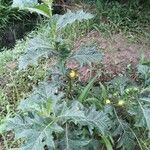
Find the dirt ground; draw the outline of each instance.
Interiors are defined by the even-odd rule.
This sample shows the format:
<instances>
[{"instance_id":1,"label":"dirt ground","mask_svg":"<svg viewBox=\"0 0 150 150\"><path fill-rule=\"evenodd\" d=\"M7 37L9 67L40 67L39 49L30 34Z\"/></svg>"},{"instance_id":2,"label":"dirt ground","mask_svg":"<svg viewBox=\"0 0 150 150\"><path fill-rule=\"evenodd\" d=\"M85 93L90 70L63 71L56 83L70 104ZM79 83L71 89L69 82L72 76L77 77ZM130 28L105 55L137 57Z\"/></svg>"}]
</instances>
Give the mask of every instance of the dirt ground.
<instances>
[{"instance_id":1,"label":"dirt ground","mask_svg":"<svg viewBox=\"0 0 150 150\"><path fill-rule=\"evenodd\" d=\"M88 35L80 39L76 42L74 46L74 50L76 50L82 46L92 44L92 43L97 45L104 55L104 57L102 63L105 71L109 72L110 73L114 76L124 72L127 68L127 66L129 66L133 68L131 69L135 69L140 60L142 56L142 55L146 58L150 58L150 41L149 44L135 43L131 43L126 37L121 34L117 34L113 35L112 36L111 38L105 37L99 32L95 31L91 31L91 32L87 34Z\"/></svg>"}]
</instances>

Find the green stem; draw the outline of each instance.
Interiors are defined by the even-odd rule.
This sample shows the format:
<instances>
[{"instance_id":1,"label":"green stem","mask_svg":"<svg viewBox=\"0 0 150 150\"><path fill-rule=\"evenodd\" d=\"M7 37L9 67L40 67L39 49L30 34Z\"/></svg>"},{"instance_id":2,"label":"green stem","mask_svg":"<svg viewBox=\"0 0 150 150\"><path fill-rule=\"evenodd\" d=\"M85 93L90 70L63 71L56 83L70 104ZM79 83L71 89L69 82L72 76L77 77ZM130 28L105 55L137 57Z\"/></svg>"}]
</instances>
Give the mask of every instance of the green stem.
<instances>
[{"instance_id":1,"label":"green stem","mask_svg":"<svg viewBox=\"0 0 150 150\"><path fill-rule=\"evenodd\" d=\"M72 81L69 77L68 81L69 80L68 86L67 97L69 98L71 94L72 88Z\"/></svg>"},{"instance_id":2,"label":"green stem","mask_svg":"<svg viewBox=\"0 0 150 150\"><path fill-rule=\"evenodd\" d=\"M68 133L68 124L66 122L66 129L64 130L66 130L65 134L66 140L66 150L69 150L69 146Z\"/></svg>"}]
</instances>

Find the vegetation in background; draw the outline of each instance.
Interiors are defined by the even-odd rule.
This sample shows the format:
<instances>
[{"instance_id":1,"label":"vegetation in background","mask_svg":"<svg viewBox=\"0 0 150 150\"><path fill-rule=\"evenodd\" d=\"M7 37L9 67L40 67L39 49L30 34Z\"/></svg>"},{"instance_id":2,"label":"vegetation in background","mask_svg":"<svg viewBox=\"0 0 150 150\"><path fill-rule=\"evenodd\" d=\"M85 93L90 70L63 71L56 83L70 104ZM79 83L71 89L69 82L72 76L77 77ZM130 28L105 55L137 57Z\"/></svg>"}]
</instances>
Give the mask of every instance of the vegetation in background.
<instances>
[{"instance_id":1,"label":"vegetation in background","mask_svg":"<svg viewBox=\"0 0 150 150\"><path fill-rule=\"evenodd\" d=\"M120 0L122 1L112 0L106 0L108 1L102 0L84 0L82 1L78 1L76 2L83 3L90 3L91 7L96 7L96 15L94 27L97 30L103 33L108 36L111 36L111 34L121 32L125 33L129 39L130 39L135 42L137 41L139 42L143 42L148 44L150 39L150 30L149 26L150 18L150 11L149 9L150 1L144 0L138 0L134 1L130 0L126 1Z\"/></svg>"},{"instance_id":2,"label":"vegetation in background","mask_svg":"<svg viewBox=\"0 0 150 150\"><path fill-rule=\"evenodd\" d=\"M37 16L33 14L32 15L29 13L23 10L19 10L18 8L13 8L11 7L12 3L12 1L8 1L0 0L0 34L1 34L0 39L0 48L5 47L9 47L7 48L14 46L16 39L24 38L23 37L23 35L27 32L32 30L36 23L36 20Z\"/></svg>"},{"instance_id":3,"label":"vegetation in background","mask_svg":"<svg viewBox=\"0 0 150 150\"><path fill-rule=\"evenodd\" d=\"M136 1L131 3L130 1L128 2L123 3L116 1L108 1L106 2L102 0L98 0L96 1L97 13L97 19L99 22L97 25L98 29L102 31L106 31L107 33L112 32L118 32L122 31L126 33L128 32L131 33L131 36L135 34L139 39L139 41L141 37L149 38L149 28L150 16L149 18L150 13L149 9L145 3L145 5L140 3ZM100 25L100 26L98 25L99 23Z\"/></svg>"}]
</instances>

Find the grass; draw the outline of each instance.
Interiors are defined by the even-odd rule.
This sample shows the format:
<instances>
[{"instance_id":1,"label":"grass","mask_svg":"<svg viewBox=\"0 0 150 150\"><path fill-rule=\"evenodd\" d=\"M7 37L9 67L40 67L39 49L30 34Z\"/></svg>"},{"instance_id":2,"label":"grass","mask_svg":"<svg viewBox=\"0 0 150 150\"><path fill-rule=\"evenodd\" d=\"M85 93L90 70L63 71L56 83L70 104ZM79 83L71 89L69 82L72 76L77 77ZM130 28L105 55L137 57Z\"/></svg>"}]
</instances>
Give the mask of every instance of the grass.
<instances>
[{"instance_id":1,"label":"grass","mask_svg":"<svg viewBox=\"0 0 150 150\"><path fill-rule=\"evenodd\" d=\"M0 64L0 74L1 76L4 72L5 74L7 62L8 63L12 61L15 61L20 55L24 50L26 43L25 41L21 40L19 42L18 40L14 49L7 50L6 48L3 48L1 53L0 54L0 61L1 59Z\"/></svg>"},{"instance_id":2,"label":"grass","mask_svg":"<svg viewBox=\"0 0 150 150\"><path fill-rule=\"evenodd\" d=\"M140 42L146 44L148 44L150 40L150 27L149 25L150 19L149 15L150 17L149 1L145 1L141 4L140 0L134 1L122 1L106 0L108 1L102 0L84 0L80 1L76 1L79 3L83 5L84 7L84 3L90 3L91 9L96 16L94 21L93 26L94 29L99 31L105 35L111 37L112 34L120 33L120 32L125 34L128 39L132 42Z\"/></svg>"},{"instance_id":3,"label":"grass","mask_svg":"<svg viewBox=\"0 0 150 150\"><path fill-rule=\"evenodd\" d=\"M150 30L149 26L150 18L150 11L147 7L146 4L140 4L125 2L127 3L120 3L116 1L109 1L105 2L102 0L97 0L96 5L96 15L97 13L96 20L97 24L96 25L97 29L98 29L103 32L106 32L106 34L121 32L125 33L128 37L133 38L133 40L141 41L145 41L147 43L149 42L150 36Z\"/></svg>"}]
</instances>

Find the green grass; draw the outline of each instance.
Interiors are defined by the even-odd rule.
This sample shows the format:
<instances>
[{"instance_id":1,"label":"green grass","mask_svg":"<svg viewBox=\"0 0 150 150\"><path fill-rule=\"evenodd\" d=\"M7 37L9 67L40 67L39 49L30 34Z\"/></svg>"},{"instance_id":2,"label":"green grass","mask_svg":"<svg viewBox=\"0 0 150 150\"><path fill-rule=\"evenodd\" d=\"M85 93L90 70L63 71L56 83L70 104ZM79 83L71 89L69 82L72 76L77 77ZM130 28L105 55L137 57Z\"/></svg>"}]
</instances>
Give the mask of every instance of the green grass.
<instances>
[{"instance_id":1,"label":"green grass","mask_svg":"<svg viewBox=\"0 0 150 150\"><path fill-rule=\"evenodd\" d=\"M18 41L14 49L10 49L8 50L4 48L4 50L3 48L1 53L0 51L0 61L1 59L0 64L0 75L4 73L5 73L6 69L7 62L8 63L12 61L15 61L20 55L24 50L26 43L25 41L21 40L19 41Z\"/></svg>"},{"instance_id":2,"label":"green grass","mask_svg":"<svg viewBox=\"0 0 150 150\"><path fill-rule=\"evenodd\" d=\"M97 13L96 20L96 25L95 25L97 29L103 32L106 32L106 34L122 32L126 34L127 34L127 36L134 39L135 40L136 38L138 42L139 41L141 40L146 42L147 44L150 38L150 30L149 26L150 18L150 10L148 9L146 4L144 5L143 3L142 5L139 3L130 3L128 2L124 3L120 3L116 1L109 1L97 0L96 5L96 15Z\"/></svg>"},{"instance_id":3,"label":"green grass","mask_svg":"<svg viewBox=\"0 0 150 150\"><path fill-rule=\"evenodd\" d=\"M105 35L111 37L112 34L120 33L120 32L124 33L129 40L133 42L141 42L145 44L148 44L150 40L150 29L149 25L150 19L150 10L148 6L150 5L150 1L139 1L141 0L134 1L128 0L130 1L125 1L119 0L121 1L109 0L83 0L81 1L76 1L84 6L84 3L91 4L88 6L91 6L93 13L96 14L95 20L93 23L93 28L99 31Z\"/></svg>"}]
</instances>

